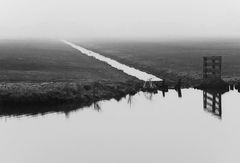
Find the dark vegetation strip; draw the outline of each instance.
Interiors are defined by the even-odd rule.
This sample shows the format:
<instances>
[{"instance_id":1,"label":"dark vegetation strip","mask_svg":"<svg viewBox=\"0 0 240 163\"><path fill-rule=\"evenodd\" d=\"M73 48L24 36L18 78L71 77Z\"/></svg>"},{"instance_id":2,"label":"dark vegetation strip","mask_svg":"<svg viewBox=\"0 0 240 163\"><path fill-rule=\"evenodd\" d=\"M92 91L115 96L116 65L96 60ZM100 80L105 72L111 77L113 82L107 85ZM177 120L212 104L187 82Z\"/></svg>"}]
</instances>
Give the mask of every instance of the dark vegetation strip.
<instances>
[{"instance_id":1,"label":"dark vegetation strip","mask_svg":"<svg viewBox=\"0 0 240 163\"><path fill-rule=\"evenodd\" d=\"M89 83L78 83L72 82L68 83L64 82L56 82L34 83L0 83L0 116L12 116L27 115L44 114L50 112L63 112L67 113L69 112L85 106L89 106L92 104L101 100L106 100L114 98L114 99L119 100L127 95L133 95L140 91L157 92L157 89L162 89L161 83L155 83L155 88L151 89L143 88L144 83L142 81L130 80L126 82L111 82L101 81Z\"/></svg>"},{"instance_id":2,"label":"dark vegetation strip","mask_svg":"<svg viewBox=\"0 0 240 163\"><path fill-rule=\"evenodd\" d=\"M13 114L21 112L27 114L62 110L62 111L85 106L100 100L114 98L118 99L130 93L131 94L136 93L141 82L134 77L127 75L121 71L117 70L106 64L91 57L86 56L77 50L70 47L59 41L54 41L44 40L40 41L32 40L10 40L8 41L0 41L0 107L0 115ZM60 106L65 106L69 104L69 107L57 107Z\"/></svg>"}]
</instances>

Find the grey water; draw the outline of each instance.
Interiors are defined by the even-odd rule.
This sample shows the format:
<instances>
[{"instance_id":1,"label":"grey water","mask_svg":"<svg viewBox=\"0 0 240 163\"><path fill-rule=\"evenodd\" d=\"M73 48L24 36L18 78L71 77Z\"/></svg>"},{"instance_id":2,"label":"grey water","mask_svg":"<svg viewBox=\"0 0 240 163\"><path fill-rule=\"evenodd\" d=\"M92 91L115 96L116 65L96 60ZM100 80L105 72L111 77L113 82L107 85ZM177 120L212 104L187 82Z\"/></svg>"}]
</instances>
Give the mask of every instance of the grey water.
<instances>
[{"instance_id":1,"label":"grey water","mask_svg":"<svg viewBox=\"0 0 240 163\"><path fill-rule=\"evenodd\" d=\"M68 114L60 113L50 113L45 115L31 116L2 116L0 120L0 144L1 162L6 163L17 163L21 162L28 163L77 163L81 162L90 163L147 163L145 162L157 163L161 162L168 163L180 162L189 163L198 163L207 162L216 163L239 162L240 139L240 94L235 90L222 94L190 89L184 89L180 94L173 89L163 95L161 91L156 94L152 94L140 92L133 96L128 96L119 101L114 100L102 101L89 107L82 108Z\"/></svg>"},{"instance_id":2,"label":"grey water","mask_svg":"<svg viewBox=\"0 0 240 163\"><path fill-rule=\"evenodd\" d=\"M93 57L96 59L106 63L114 68L115 68L122 71L127 74L131 76L133 76L139 79L139 80L148 81L161 81L163 80L153 75L139 70L133 67L130 67L124 64L120 63L119 62L112 59L104 56L100 54L84 48L78 45L77 45L65 40L63 40L64 43L78 50L82 53L88 56Z\"/></svg>"}]
</instances>

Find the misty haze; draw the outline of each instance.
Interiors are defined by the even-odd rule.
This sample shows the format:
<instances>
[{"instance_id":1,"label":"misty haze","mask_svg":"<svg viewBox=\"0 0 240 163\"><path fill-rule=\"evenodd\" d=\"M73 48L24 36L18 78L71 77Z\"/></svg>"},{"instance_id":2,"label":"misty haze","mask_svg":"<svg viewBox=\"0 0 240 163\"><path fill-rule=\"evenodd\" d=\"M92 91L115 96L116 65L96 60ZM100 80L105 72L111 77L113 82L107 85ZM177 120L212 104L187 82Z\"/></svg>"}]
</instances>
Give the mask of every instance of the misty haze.
<instances>
[{"instance_id":1,"label":"misty haze","mask_svg":"<svg viewBox=\"0 0 240 163\"><path fill-rule=\"evenodd\" d=\"M188 163L203 162L216 163L239 162L240 138L240 112L239 108L240 88L240 3L236 0L140 0L40 0L0 0L0 122L1 138L0 142L1 162L6 163L77 163L81 162L94 163L167 163L178 162Z\"/></svg>"}]
</instances>

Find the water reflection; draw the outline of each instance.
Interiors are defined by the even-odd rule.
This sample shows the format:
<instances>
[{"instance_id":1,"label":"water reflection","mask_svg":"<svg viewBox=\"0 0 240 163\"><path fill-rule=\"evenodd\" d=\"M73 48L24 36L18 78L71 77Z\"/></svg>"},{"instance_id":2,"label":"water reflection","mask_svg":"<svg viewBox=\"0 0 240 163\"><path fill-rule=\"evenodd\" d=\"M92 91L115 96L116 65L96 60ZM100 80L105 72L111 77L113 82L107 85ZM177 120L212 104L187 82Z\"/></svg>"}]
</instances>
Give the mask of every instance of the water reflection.
<instances>
[{"instance_id":1,"label":"water reflection","mask_svg":"<svg viewBox=\"0 0 240 163\"><path fill-rule=\"evenodd\" d=\"M144 92L144 95L147 100L152 101L153 97L153 93L149 92Z\"/></svg>"},{"instance_id":2,"label":"water reflection","mask_svg":"<svg viewBox=\"0 0 240 163\"><path fill-rule=\"evenodd\" d=\"M62 113L66 115L66 117L69 117L70 112L73 112L79 110L77 109L82 109L85 107L91 106L93 104L89 102L89 103L80 104L78 103L74 103L54 105L47 106L45 105L42 106L34 105L18 106L0 105L0 117L13 117L30 116L32 117L40 115L45 115L51 113ZM95 102L94 106L94 110L95 108L98 112L100 109L100 107Z\"/></svg>"},{"instance_id":3,"label":"water reflection","mask_svg":"<svg viewBox=\"0 0 240 163\"><path fill-rule=\"evenodd\" d=\"M181 89L182 98L178 98L178 93L174 90L169 90L164 98L161 91L156 94L152 94L152 102L145 97L143 92L140 92L136 95L124 98L118 102L117 100L103 101L91 105L73 113L70 111L71 106L65 106L66 116L71 116L66 120L64 114L52 114L42 117L32 118L24 116L21 119L4 117L0 118L1 126L0 124L1 137L0 141L1 147L1 162L22 162L27 163L36 162L37 158L42 158L37 163L46 162L56 162L60 163L67 162L86 162L93 163L98 162L102 163L119 162L137 162L141 163L150 162L156 163L161 162L182 162L186 163L197 162L212 162L216 163L235 162L239 162L239 143L240 132L238 132L240 121L239 117L240 111L237 107L240 103L239 99L240 95L236 90L222 95L221 99L224 116L224 120L220 121L214 116L203 110L203 91L191 89ZM44 112L35 108L24 109L21 113L19 107L17 111L2 108L0 115L24 113ZM206 90L207 94L206 98L214 96L215 92ZM51 111L51 108L45 108L45 111ZM101 109L100 113L93 109ZM65 108L57 108L61 111ZM56 107L53 112L57 111ZM132 105L130 110L129 105Z\"/></svg>"},{"instance_id":4,"label":"water reflection","mask_svg":"<svg viewBox=\"0 0 240 163\"><path fill-rule=\"evenodd\" d=\"M182 98L182 93L181 89L176 89L177 93L178 93L178 97L181 98Z\"/></svg>"},{"instance_id":5,"label":"water reflection","mask_svg":"<svg viewBox=\"0 0 240 163\"><path fill-rule=\"evenodd\" d=\"M130 109L133 102L133 96L132 95L128 95L128 99L127 102L130 106Z\"/></svg>"},{"instance_id":6,"label":"water reflection","mask_svg":"<svg viewBox=\"0 0 240 163\"><path fill-rule=\"evenodd\" d=\"M68 117L69 117L69 113L77 111L84 108L89 107L94 110L98 112L103 110L98 100L94 102L83 103L85 104L79 103L63 104L56 106L21 106L23 107L17 106L1 106L0 104L0 117L10 117L15 116L13 117L28 116L33 116L44 115L50 113L63 113ZM217 117L220 119L222 118L222 94L229 90L222 91L214 90L204 90L203 93L203 109L208 112ZM169 96L166 97L166 93L170 95L175 94L173 89L168 91L168 89L157 92L158 93L141 92L136 95L129 95L120 99L114 99L120 103L124 99L131 109L133 102L133 98L138 97L136 96L141 96L142 100L146 99L145 100L153 102L164 99L166 99L165 102ZM180 98L184 98L183 94L181 89L174 89L177 93L176 97ZM184 94L188 92L187 88L186 90L183 90ZM178 99L173 99L173 103ZM158 98L154 99L155 94ZM194 95L194 92L190 93ZM196 92L200 92L198 91L196 90ZM188 99L189 101L192 99ZM160 99L159 96L161 97Z\"/></svg>"},{"instance_id":7,"label":"water reflection","mask_svg":"<svg viewBox=\"0 0 240 163\"><path fill-rule=\"evenodd\" d=\"M222 98L221 100L222 93L220 92L213 91L209 91L205 90L204 92L203 90L203 102L204 110L209 112L221 119L222 117Z\"/></svg>"},{"instance_id":8,"label":"water reflection","mask_svg":"<svg viewBox=\"0 0 240 163\"><path fill-rule=\"evenodd\" d=\"M97 112L101 111L101 107L99 103L100 102L94 102L93 105L94 110L99 111Z\"/></svg>"}]
</instances>

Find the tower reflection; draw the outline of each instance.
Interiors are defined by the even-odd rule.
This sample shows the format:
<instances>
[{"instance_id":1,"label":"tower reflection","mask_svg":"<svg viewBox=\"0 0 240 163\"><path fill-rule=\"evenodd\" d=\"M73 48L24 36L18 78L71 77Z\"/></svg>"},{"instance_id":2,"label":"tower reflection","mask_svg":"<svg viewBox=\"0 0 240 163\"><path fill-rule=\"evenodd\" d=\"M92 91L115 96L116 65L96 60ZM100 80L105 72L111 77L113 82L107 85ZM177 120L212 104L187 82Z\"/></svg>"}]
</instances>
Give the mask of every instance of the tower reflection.
<instances>
[{"instance_id":1,"label":"tower reflection","mask_svg":"<svg viewBox=\"0 0 240 163\"><path fill-rule=\"evenodd\" d=\"M221 119L222 117L222 101L221 99L222 93L220 92L205 90L203 92L203 102L204 110L207 111L217 117Z\"/></svg>"}]
</instances>

